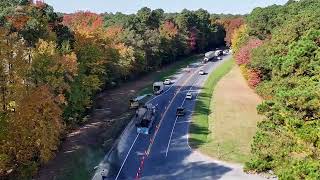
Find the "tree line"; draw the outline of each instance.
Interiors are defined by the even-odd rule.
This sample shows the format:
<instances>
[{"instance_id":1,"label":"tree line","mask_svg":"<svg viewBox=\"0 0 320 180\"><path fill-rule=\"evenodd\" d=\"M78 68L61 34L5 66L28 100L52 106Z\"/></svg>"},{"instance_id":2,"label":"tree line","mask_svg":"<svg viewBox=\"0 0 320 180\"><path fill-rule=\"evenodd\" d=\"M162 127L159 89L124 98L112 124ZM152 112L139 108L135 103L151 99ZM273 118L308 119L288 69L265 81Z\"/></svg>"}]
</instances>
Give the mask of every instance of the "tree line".
<instances>
[{"instance_id":1,"label":"tree line","mask_svg":"<svg viewBox=\"0 0 320 180\"><path fill-rule=\"evenodd\" d=\"M284 5L275 5L264 8L257 8L250 14L246 17L246 24L237 29L234 34L232 40L232 44L235 55L236 61L239 65L250 86L254 88L266 100L257 107L259 113L265 116L264 120L258 124L258 130L254 138L252 146L252 157L250 161L246 163L245 169L248 171L263 172L272 170L280 179L320 179L320 75L320 2L317 0L304 0L296 1L290 0Z\"/></svg>"},{"instance_id":2,"label":"tree line","mask_svg":"<svg viewBox=\"0 0 320 180\"><path fill-rule=\"evenodd\" d=\"M59 147L60 139L69 128L83 123L87 120L86 116L91 108L94 95L101 90L116 86L121 82L134 79L146 73L178 60L182 57L204 52L225 45L226 30L230 23L224 23L228 18L233 20L233 16L224 16L209 14L206 10L200 9L196 11L184 10L180 13L166 13L161 9L142 8L135 14L128 15L120 13L112 14L97 14L89 12L79 12L72 14L56 13L50 5L39 2L33 3L28 0L2 0L0 4L0 127L0 179L29 179L34 176L39 166L53 158Z\"/></svg>"}]
</instances>

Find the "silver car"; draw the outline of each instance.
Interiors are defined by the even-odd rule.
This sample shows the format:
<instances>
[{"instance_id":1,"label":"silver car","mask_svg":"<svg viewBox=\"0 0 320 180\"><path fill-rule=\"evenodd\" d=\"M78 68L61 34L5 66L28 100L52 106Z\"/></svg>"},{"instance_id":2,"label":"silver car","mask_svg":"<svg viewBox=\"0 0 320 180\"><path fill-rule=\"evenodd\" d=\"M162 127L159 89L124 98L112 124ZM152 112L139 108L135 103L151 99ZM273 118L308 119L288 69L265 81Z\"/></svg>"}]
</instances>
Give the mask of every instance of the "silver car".
<instances>
[{"instance_id":1,"label":"silver car","mask_svg":"<svg viewBox=\"0 0 320 180\"><path fill-rule=\"evenodd\" d=\"M192 100L192 96L193 97L191 92L188 92L186 95L186 99L188 100Z\"/></svg>"}]
</instances>

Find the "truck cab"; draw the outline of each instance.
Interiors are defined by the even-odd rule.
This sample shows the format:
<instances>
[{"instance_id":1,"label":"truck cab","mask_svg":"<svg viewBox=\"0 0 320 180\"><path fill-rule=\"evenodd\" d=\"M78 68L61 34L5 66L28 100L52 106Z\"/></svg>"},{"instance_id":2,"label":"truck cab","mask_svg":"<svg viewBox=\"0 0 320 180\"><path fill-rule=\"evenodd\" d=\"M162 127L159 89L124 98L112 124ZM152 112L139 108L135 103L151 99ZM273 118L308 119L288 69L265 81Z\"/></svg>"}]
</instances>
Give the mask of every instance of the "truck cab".
<instances>
[{"instance_id":1,"label":"truck cab","mask_svg":"<svg viewBox=\"0 0 320 180\"><path fill-rule=\"evenodd\" d=\"M137 109L146 102L148 98L146 97L150 95L151 94L144 94L146 95L139 96L135 98L131 98L129 101L129 108L132 109Z\"/></svg>"},{"instance_id":2,"label":"truck cab","mask_svg":"<svg viewBox=\"0 0 320 180\"><path fill-rule=\"evenodd\" d=\"M155 82L153 85L153 90L154 94L158 95L162 93L164 90L165 85L164 84L163 82Z\"/></svg>"}]
</instances>

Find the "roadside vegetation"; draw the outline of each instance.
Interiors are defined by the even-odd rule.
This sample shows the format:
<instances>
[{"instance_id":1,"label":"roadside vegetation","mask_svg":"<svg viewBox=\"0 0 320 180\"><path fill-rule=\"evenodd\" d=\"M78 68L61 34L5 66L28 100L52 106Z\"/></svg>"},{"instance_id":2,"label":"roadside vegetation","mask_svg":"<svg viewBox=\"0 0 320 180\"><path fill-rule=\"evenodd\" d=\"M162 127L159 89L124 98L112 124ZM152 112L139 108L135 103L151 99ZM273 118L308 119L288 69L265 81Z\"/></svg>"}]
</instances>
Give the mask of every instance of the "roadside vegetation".
<instances>
[{"instance_id":1,"label":"roadside vegetation","mask_svg":"<svg viewBox=\"0 0 320 180\"><path fill-rule=\"evenodd\" d=\"M135 79L181 59L225 45L225 40L226 30L235 28L237 24L227 19L240 18L237 16L213 15L202 9L195 11L184 10L180 13L166 13L161 9L152 10L144 7L135 14L127 15L121 13L111 14L97 14L89 12L79 12L72 14L56 13L50 5L38 1L34 3L28 0L1 0L0 5L0 107L0 179L29 179L35 175L40 165L45 164L53 158L58 150L61 139L71 129L83 124L91 119L86 116L90 113L95 95L103 90L116 87L122 83ZM175 71L170 69L171 72L158 78L163 78ZM181 66L188 62L181 62ZM230 37L226 41L230 43Z\"/></svg>"},{"instance_id":2,"label":"roadside vegetation","mask_svg":"<svg viewBox=\"0 0 320 180\"><path fill-rule=\"evenodd\" d=\"M232 70L221 79L216 86L211 99L209 121L209 128L210 133L208 136L208 141L200 147L200 151L211 156L222 160L240 163L244 163L250 159L250 147L257 128L257 122L262 120L262 117L257 114L256 106L261 102L261 98L248 86L246 80L242 77L239 66L233 66Z\"/></svg>"},{"instance_id":3,"label":"roadside vegetation","mask_svg":"<svg viewBox=\"0 0 320 180\"><path fill-rule=\"evenodd\" d=\"M317 0L305 0L295 1L291 0L282 6L275 5L264 8L257 8L250 14L246 17L246 24L236 31L233 37L232 44L237 64L241 67L244 76L247 79L250 86L255 89L258 94L265 98L264 102L258 106L258 112L265 117L263 121L258 124L258 130L254 138L251 151L252 155L250 159L245 165L245 170L257 172L272 171L281 179L320 179L320 96L319 92L320 72L320 2Z\"/></svg>"},{"instance_id":4,"label":"roadside vegetation","mask_svg":"<svg viewBox=\"0 0 320 180\"><path fill-rule=\"evenodd\" d=\"M210 109L211 99L214 89L219 80L226 74L229 72L234 64L234 59L230 59L225 62L219 66L210 74L208 78L204 84L200 93L197 98L194 112L192 118L192 120L189 133L190 133L189 142L190 146L194 148L201 148L201 146L209 142L210 141L209 136L210 132L209 127L209 121L208 119L210 114L212 113Z\"/></svg>"}]
</instances>

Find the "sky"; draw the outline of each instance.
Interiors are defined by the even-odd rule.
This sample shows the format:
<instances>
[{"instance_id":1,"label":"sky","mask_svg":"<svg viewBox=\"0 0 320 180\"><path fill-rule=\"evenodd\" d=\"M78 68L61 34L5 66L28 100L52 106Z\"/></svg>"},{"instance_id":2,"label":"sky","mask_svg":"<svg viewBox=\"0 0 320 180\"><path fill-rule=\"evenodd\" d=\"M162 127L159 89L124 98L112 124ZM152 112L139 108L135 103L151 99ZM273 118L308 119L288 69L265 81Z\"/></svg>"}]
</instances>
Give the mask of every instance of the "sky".
<instances>
[{"instance_id":1,"label":"sky","mask_svg":"<svg viewBox=\"0 0 320 180\"><path fill-rule=\"evenodd\" d=\"M146 6L152 9L162 8L166 12L179 12L185 8L191 10L195 10L201 8L208 10L210 13L239 14L244 14L249 13L256 7L264 7L275 4L284 4L289 0L45 0L46 3L54 7L55 11L66 13L70 13L75 12L81 10L94 12L98 13L111 12L120 12L128 14L135 13L141 8Z\"/></svg>"}]
</instances>

